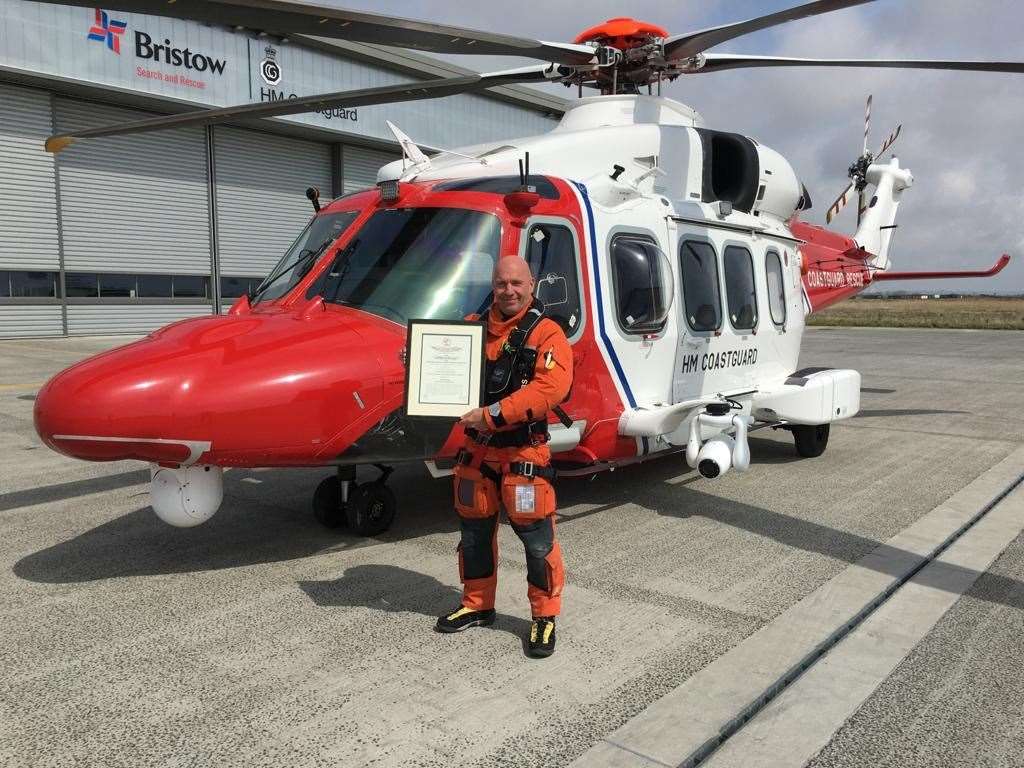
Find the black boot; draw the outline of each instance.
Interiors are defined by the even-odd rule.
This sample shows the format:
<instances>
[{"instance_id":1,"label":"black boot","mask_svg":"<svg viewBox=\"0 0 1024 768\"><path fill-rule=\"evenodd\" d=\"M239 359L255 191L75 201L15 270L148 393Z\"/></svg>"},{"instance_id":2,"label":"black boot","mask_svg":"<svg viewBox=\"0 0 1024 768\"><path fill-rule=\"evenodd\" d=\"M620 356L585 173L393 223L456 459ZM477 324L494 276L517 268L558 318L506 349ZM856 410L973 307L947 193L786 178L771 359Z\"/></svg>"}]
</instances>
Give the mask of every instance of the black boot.
<instances>
[{"instance_id":1,"label":"black boot","mask_svg":"<svg viewBox=\"0 0 1024 768\"><path fill-rule=\"evenodd\" d=\"M531 656L538 657L548 657L554 653L556 640L555 627L555 617L534 617L531 626L529 641L529 651Z\"/></svg>"},{"instance_id":2,"label":"black boot","mask_svg":"<svg viewBox=\"0 0 1024 768\"><path fill-rule=\"evenodd\" d=\"M435 627L437 631L445 633L455 633L476 626L488 626L494 623L495 617L495 609L477 611L461 606L453 612L439 617Z\"/></svg>"}]
</instances>

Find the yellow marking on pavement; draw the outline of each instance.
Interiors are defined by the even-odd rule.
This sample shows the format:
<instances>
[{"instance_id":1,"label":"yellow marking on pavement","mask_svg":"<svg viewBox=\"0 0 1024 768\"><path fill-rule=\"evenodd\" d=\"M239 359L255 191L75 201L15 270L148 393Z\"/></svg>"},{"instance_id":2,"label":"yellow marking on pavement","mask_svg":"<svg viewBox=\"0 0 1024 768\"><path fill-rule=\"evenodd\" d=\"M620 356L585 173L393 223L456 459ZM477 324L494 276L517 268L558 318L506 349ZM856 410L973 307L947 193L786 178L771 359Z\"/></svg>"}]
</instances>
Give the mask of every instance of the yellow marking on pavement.
<instances>
[{"instance_id":1,"label":"yellow marking on pavement","mask_svg":"<svg viewBox=\"0 0 1024 768\"><path fill-rule=\"evenodd\" d=\"M27 389L37 389L43 386L43 382L39 382L37 383L7 384L0 384L0 391L5 391Z\"/></svg>"}]
</instances>

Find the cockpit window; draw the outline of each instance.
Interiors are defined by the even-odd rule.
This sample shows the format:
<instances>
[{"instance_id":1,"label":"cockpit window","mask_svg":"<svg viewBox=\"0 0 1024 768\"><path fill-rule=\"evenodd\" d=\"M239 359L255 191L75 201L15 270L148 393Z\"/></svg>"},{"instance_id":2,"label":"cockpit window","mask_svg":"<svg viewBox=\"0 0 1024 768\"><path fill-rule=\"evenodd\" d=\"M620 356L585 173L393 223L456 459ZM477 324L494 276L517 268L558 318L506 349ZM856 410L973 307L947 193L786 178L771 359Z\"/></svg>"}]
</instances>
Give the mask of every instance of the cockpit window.
<instances>
[{"instance_id":1,"label":"cockpit window","mask_svg":"<svg viewBox=\"0 0 1024 768\"><path fill-rule=\"evenodd\" d=\"M264 281L260 285L254 293L253 301L267 301L279 298L287 294L310 270L319 258L337 238L341 236L358 215L357 211L326 214L314 217Z\"/></svg>"},{"instance_id":2,"label":"cockpit window","mask_svg":"<svg viewBox=\"0 0 1024 768\"><path fill-rule=\"evenodd\" d=\"M492 271L500 250L501 225L498 217L477 211L442 208L403 208L378 211L369 219L340 253L326 274L320 291L325 301L353 306L404 324L411 319L445 319L460 320L468 314L482 312L490 302Z\"/></svg>"},{"instance_id":3,"label":"cockpit window","mask_svg":"<svg viewBox=\"0 0 1024 768\"><path fill-rule=\"evenodd\" d=\"M517 191L521 188L521 180L519 176L494 176L452 180L443 182L433 188L437 191L466 191L485 192L504 195ZM528 179L528 185L534 187L538 195L542 198L554 200L559 199L559 194L557 189L551 181L545 177L531 174Z\"/></svg>"}]
</instances>

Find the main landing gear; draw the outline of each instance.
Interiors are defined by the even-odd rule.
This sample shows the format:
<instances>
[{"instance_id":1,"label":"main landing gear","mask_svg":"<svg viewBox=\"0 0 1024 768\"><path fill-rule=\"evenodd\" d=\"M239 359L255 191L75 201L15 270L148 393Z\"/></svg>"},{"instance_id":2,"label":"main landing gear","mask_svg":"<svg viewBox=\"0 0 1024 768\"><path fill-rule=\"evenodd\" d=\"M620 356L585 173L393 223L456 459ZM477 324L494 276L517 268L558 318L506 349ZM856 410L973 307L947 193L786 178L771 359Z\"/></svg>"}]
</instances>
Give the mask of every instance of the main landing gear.
<instances>
[{"instance_id":1,"label":"main landing gear","mask_svg":"<svg viewBox=\"0 0 1024 768\"><path fill-rule=\"evenodd\" d=\"M313 498L313 510L315 518L324 526L334 529L347 525L353 532L363 536L375 536L388 529L395 518L397 502L394 492L385 484L394 468L378 464L373 464L382 473L376 481L357 485L355 465L338 467L336 476L326 478L317 486Z\"/></svg>"},{"instance_id":2,"label":"main landing gear","mask_svg":"<svg viewBox=\"0 0 1024 768\"><path fill-rule=\"evenodd\" d=\"M830 424L821 425L793 425L787 428L793 433L796 450L801 457L810 458L821 456L827 447L830 430Z\"/></svg>"}]
</instances>

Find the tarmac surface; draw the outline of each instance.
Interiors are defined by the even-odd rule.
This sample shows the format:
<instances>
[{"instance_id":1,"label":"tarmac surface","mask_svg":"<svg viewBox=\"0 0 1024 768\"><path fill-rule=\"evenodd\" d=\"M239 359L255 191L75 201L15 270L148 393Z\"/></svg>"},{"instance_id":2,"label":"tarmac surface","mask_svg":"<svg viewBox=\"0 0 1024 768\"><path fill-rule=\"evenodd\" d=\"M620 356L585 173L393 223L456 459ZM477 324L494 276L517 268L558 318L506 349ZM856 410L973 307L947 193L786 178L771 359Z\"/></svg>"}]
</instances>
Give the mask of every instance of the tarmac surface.
<instances>
[{"instance_id":1,"label":"tarmac surface","mask_svg":"<svg viewBox=\"0 0 1024 768\"><path fill-rule=\"evenodd\" d=\"M0 766L399 766L561 766L585 757L595 744L749 641L885 543L905 532L1024 447L1024 419L1013 405L1024 400L1024 332L809 329L800 365L857 368L863 375L861 414L833 427L829 449L820 459L799 460L787 433L764 430L751 435L751 470L703 481L676 455L589 479L559 480L559 534L566 560L567 580L556 655L547 661L527 658L522 640L529 618L522 547L506 524L500 530L499 618L493 627L450 636L433 633L434 618L458 604L457 522L450 506L450 481L432 481L421 466L403 466L391 477L401 505L394 528L375 540L321 528L310 514L310 497L324 470L232 470L225 475L225 504L209 523L187 531L164 526L148 508L148 468L135 462L95 464L70 460L43 448L32 426L32 396L46 378L76 360L121 342L114 339L0 340ZM1024 537L1019 536L967 591L835 732L809 765L1019 765L1023 747Z\"/></svg>"}]
</instances>

